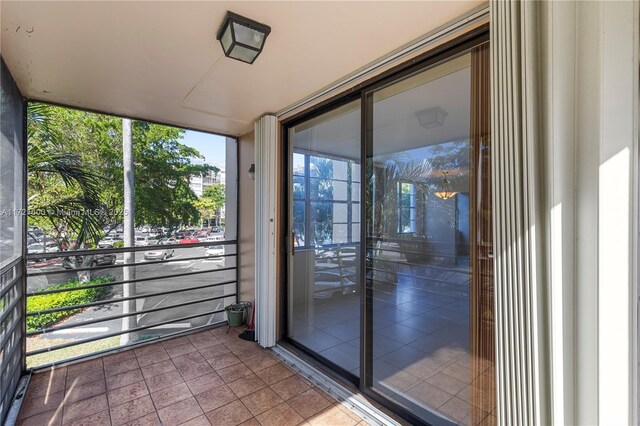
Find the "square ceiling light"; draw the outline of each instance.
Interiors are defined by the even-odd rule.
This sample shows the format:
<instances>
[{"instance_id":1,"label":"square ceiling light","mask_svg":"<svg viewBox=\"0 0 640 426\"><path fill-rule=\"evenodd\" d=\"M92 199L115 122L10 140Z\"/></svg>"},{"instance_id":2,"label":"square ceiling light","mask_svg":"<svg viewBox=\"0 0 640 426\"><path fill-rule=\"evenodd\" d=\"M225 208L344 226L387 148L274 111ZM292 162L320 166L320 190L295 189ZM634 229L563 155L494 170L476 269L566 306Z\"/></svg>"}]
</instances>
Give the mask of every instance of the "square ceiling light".
<instances>
[{"instance_id":1,"label":"square ceiling light","mask_svg":"<svg viewBox=\"0 0 640 426\"><path fill-rule=\"evenodd\" d=\"M267 37L272 29L268 26L257 22L228 11L218 32L217 37L222 46L225 56L247 63L252 64L257 58L262 51Z\"/></svg>"},{"instance_id":2,"label":"square ceiling light","mask_svg":"<svg viewBox=\"0 0 640 426\"><path fill-rule=\"evenodd\" d=\"M415 114L418 119L421 126L426 129L429 129L443 126L445 120L448 114L445 110L440 107L432 107L427 109L416 112Z\"/></svg>"}]
</instances>

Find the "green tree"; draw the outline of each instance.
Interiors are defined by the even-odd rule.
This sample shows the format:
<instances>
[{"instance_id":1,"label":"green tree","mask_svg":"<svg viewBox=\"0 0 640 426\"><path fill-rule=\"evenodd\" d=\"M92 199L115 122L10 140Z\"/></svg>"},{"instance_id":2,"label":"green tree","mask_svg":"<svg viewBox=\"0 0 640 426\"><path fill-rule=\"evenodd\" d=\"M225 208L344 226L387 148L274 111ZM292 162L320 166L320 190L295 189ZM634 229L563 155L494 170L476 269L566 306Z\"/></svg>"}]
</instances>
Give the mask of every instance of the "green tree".
<instances>
[{"instance_id":1,"label":"green tree","mask_svg":"<svg viewBox=\"0 0 640 426\"><path fill-rule=\"evenodd\" d=\"M206 187L203 191L203 196L200 200L212 211L217 225L220 225L220 221L221 211L225 204L225 185L217 183Z\"/></svg>"},{"instance_id":2,"label":"green tree","mask_svg":"<svg viewBox=\"0 0 640 426\"><path fill-rule=\"evenodd\" d=\"M49 235L66 235L68 239L94 242L102 236L102 227L122 223L123 214L122 121L116 117L38 103L29 103L29 206L31 210L47 206L51 215L29 217L29 224L42 227ZM193 159L203 158L198 151L181 143L185 130L139 121L133 121L133 137L136 187L135 198L135 224L174 228L183 223L198 222L199 212L195 205L197 198L189 186L189 176L218 169L212 166L192 164ZM80 211L94 213L77 217L51 214L78 207Z\"/></svg>"},{"instance_id":3,"label":"green tree","mask_svg":"<svg viewBox=\"0 0 640 426\"><path fill-rule=\"evenodd\" d=\"M69 237L73 236L79 246L97 239L102 231L99 219L93 213L101 208L99 176L84 166L81 156L75 151L67 149L65 145L65 135L57 125L58 116L53 108L47 105L35 103L28 107L28 150L27 154L28 192L28 207L32 213L28 219L31 225L37 225L46 230L49 235L55 238L59 246L70 244Z\"/></svg>"}]
</instances>

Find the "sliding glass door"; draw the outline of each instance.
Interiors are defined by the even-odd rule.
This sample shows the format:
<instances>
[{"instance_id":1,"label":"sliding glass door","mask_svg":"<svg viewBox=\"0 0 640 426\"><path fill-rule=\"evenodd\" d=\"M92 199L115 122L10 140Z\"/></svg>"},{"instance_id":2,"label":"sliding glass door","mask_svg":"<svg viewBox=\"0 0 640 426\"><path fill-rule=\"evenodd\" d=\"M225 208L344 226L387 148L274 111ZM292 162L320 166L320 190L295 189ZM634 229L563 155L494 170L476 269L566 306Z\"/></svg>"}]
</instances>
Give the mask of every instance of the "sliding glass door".
<instances>
[{"instance_id":1,"label":"sliding glass door","mask_svg":"<svg viewBox=\"0 0 640 426\"><path fill-rule=\"evenodd\" d=\"M289 129L290 213L292 251L289 264L288 315L288 337L331 363L345 374L357 377L359 368L360 304L361 285L359 265L360 253L360 179L361 171L360 104L357 100Z\"/></svg>"},{"instance_id":2,"label":"sliding glass door","mask_svg":"<svg viewBox=\"0 0 640 426\"><path fill-rule=\"evenodd\" d=\"M293 248L289 260L287 337L292 341L360 386L361 391L400 411L406 418L436 424L495 424L494 321L491 225L491 191L488 71L488 46L484 44L457 53L441 63L383 81L362 91L361 98L302 121L288 128L290 229ZM364 240L361 245L361 222Z\"/></svg>"},{"instance_id":3,"label":"sliding glass door","mask_svg":"<svg viewBox=\"0 0 640 426\"><path fill-rule=\"evenodd\" d=\"M493 303L486 304L487 296L474 279L473 257L477 214L479 168L475 161L477 144L484 138L472 126L472 116L488 106L473 103L488 102L488 98L479 98L477 85L472 85L473 75L484 71L478 57L486 54L486 49L475 49L437 66L369 93L370 110L367 143L367 189L366 212L367 248L366 279L370 322L371 388L433 423L447 422L478 424L486 418L490 421L494 403L492 350L481 355L476 349L493 344L482 330L492 326Z\"/></svg>"}]
</instances>

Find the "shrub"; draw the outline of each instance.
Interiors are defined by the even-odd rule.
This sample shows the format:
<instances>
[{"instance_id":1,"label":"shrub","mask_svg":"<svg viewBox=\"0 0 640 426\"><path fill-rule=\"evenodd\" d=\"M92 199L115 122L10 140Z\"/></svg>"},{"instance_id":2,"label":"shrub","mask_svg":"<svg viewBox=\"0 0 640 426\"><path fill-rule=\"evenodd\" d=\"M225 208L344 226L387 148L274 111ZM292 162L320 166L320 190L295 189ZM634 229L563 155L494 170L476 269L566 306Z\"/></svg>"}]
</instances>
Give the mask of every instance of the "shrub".
<instances>
[{"instance_id":1,"label":"shrub","mask_svg":"<svg viewBox=\"0 0 640 426\"><path fill-rule=\"evenodd\" d=\"M122 241L116 241L115 243L114 241L113 247L116 248L120 248L124 247L124 242Z\"/></svg>"},{"instance_id":2,"label":"shrub","mask_svg":"<svg viewBox=\"0 0 640 426\"><path fill-rule=\"evenodd\" d=\"M98 300L110 292L109 286L101 286L103 287L89 288L72 291L40 295L29 296L27 300L27 312L36 312L49 309L88 303L92 301ZM48 327L82 310L79 308L27 317L27 331L33 331ZM54 285L38 291L42 291L90 285L100 284L113 281L114 277L99 277L83 283L77 280L71 280L65 283Z\"/></svg>"}]
</instances>

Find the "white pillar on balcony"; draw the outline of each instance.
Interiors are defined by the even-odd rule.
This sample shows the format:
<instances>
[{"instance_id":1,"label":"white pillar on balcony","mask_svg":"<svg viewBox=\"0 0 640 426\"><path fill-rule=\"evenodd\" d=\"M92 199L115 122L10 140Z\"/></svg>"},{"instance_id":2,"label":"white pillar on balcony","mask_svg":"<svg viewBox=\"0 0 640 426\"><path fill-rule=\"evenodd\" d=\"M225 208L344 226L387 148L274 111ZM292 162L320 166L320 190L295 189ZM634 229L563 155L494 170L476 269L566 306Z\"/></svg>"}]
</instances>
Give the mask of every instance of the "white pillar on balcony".
<instances>
[{"instance_id":1,"label":"white pillar on balcony","mask_svg":"<svg viewBox=\"0 0 640 426\"><path fill-rule=\"evenodd\" d=\"M276 301L276 221L278 193L277 188L277 118L272 115L264 115L255 124L255 164L256 246L255 272L256 310L256 338L259 344L264 347L274 346L276 342L276 314L277 310Z\"/></svg>"}]
</instances>

